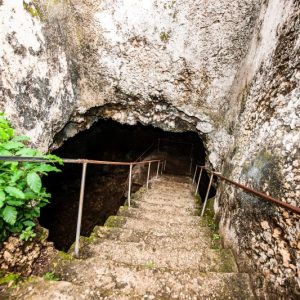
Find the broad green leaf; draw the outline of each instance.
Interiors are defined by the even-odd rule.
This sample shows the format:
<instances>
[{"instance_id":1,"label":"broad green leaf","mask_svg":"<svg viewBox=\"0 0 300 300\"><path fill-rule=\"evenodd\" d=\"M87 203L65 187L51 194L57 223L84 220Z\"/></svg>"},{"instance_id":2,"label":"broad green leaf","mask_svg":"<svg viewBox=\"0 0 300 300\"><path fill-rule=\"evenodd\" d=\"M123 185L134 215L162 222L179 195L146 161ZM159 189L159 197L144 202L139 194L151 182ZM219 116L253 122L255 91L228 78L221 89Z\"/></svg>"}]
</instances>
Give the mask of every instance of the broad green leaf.
<instances>
[{"instance_id":1,"label":"broad green leaf","mask_svg":"<svg viewBox=\"0 0 300 300\"><path fill-rule=\"evenodd\" d=\"M46 206L49 202L49 200L45 199L39 203L39 206L42 207Z\"/></svg>"},{"instance_id":2,"label":"broad green leaf","mask_svg":"<svg viewBox=\"0 0 300 300\"><path fill-rule=\"evenodd\" d=\"M32 172L27 175L27 183L30 188L36 193L39 193L42 187L42 183L40 177L37 173L33 172Z\"/></svg>"},{"instance_id":3,"label":"broad green leaf","mask_svg":"<svg viewBox=\"0 0 300 300\"><path fill-rule=\"evenodd\" d=\"M9 142L3 144L2 147L5 149L9 150L16 149L20 149L24 147L24 144L20 142L9 141Z\"/></svg>"},{"instance_id":4,"label":"broad green leaf","mask_svg":"<svg viewBox=\"0 0 300 300\"><path fill-rule=\"evenodd\" d=\"M21 200L8 200L7 203L8 204L12 206L18 206L16 207L21 206L25 203Z\"/></svg>"},{"instance_id":5,"label":"broad green leaf","mask_svg":"<svg viewBox=\"0 0 300 300\"><path fill-rule=\"evenodd\" d=\"M13 154L9 151L5 149L0 149L0 156L12 156Z\"/></svg>"},{"instance_id":6,"label":"broad green leaf","mask_svg":"<svg viewBox=\"0 0 300 300\"><path fill-rule=\"evenodd\" d=\"M33 221L27 220L28 221L24 221L23 224L27 227L34 227L36 225Z\"/></svg>"},{"instance_id":7,"label":"broad green leaf","mask_svg":"<svg viewBox=\"0 0 300 300\"><path fill-rule=\"evenodd\" d=\"M38 166L33 169L35 170L33 171L42 173L47 172L52 172L50 171L56 172L60 172L62 171L57 168L48 164L42 164Z\"/></svg>"},{"instance_id":8,"label":"broad green leaf","mask_svg":"<svg viewBox=\"0 0 300 300\"><path fill-rule=\"evenodd\" d=\"M4 166L9 166L10 170L16 170L19 163L17 162L6 161L4 162L3 163Z\"/></svg>"},{"instance_id":9,"label":"broad green leaf","mask_svg":"<svg viewBox=\"0 0 300 300\"><path fill-rule=\"evenodd\" d=\"M11 186L7 187L6 186L5 190L10 196L21 199L25 199L25 194L19 189L15 187L9 187Z\"/></svg>"},{"instance_id":10,"label":"broad green leaf","mask_svg":"<svg viewBox=\"0 0 300 300\"><path fill-rule=\"evenodd\" d=\"M2 208L4 204L5 199L5 195L4 191L0 190L0 208Z\"/></svg>"},{"instance_id":11,"label":"broad green leaf","mask_svg":"<svg viewBox=\"0 0 300 300\"><path fill-rule=\"evenodd\" d=\"M33 218L38 218L40 215L40 208L35 206L35 207L32 208L30 212L30 214L26 214L28 217Z\"/></svg>"},{"instance_id":12,"label":"broad green leaf","mask_svg":"<svg viewBox=\"0 0 300 300\"><path fill-rule=\"evenodd\" d=\"M2 212L3 219L8 223L8 224L13 225L16 223L17 217L17 211L15 207L9 206L5 206L5 207Z\"/></svg>"},{"instance_id":13,"label":"broad green leaf","mask_svg":"<svg viewBox=\"0 0 300 300\"><path fill-rule=\"evenodd\" d=\"M32 192L34 191L28 190L25 194L25 198L28 200L32 200L36 198L36 193Z\"/></svg>"},{"instance_id":14,"label":"broad green leaf","mask_svg":"<svg viewBox=\"0 0 300 300\"><path fill-rule=\"evenodd\" d=\"M28 240L33 238L36 234L31 230L36 224L32 221L40 215L40 208L47 204L49 201L50 194L46 193L46 189L42 185L40 175L45 175L49 172L57 172L61 171L52 163L62 162L62 160L56 156L50 154L45 156L41 151L24 146L29 138L22 136L16 136L8 120L6 119L4 114L0 111L0 156L11 156L18 155L24 157L44 157L48 159L50 163L22 162L10 162L0 161L0 243L4 242L11 233L22 234L23 239Z\"/></svg>"},{"instance_id":15,"label":"broad green leaf","mask_svg":"<svg viewBox=\"0 0 300 300\"><path fill-rule=\"evenodd\" d=\"M59 163L61 165L63 165L64 164L62 159L61 158L57 156L52 154L47 154L49 155L44 155L43 157L50 160L51 161L53 161Z\"/></svg>"},{"instance_id":16,"label":"broad green leaf","mask_svg":"<svg viewBox=\"0 0 300 300\"><path fill-rule=\"evenodd\" d=\"M22 176L23 174L24 176L24 171L20 170L18 170L14 172L13 176L12 176L10 181L12 182L10 183L13 183L19 180Z\"/></svg>"},{"instance_id":17,"label":"broad green leaf","mask_svg":"<svg viewBox=\"0 0 300 300\"><path fill-rule=\"evenodd\" d=\"M32 157L36 155L37 153L38 152L34 149L28 148L24 148L16 152L16 156L17 155L25 157Z\"/></svg>"},{"instance_id":18,"label":"broad green leaf","mask_svg":"<svg viewBox=\"0 0 300 300\"><path fill-rule=\"evenodd\" d=\"M24 141L28 141L31 139L29 137L25 136L16 136L11 140L14 141L20 142Z\"/></svg>"}]
</instances>

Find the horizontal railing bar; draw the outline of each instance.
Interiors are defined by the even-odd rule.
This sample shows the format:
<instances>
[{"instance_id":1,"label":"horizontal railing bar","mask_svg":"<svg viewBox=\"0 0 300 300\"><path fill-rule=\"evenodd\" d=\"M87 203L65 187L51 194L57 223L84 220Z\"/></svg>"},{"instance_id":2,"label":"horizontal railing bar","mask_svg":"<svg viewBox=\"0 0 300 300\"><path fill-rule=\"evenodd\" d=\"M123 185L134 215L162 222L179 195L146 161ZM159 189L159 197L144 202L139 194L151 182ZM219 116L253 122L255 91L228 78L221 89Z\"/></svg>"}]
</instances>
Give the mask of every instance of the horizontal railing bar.
<instances>
[{"instance_id":1,"label":"horizontal railing bar","mask_svg":"<svg viewBox=\"0 0 300 300\"><path fill-rule=\"evenodd\" d=\"M242 184L234 181L225 177L220 173L209 170L207 167L203 166L198 166L203 169L204 169L209 172L220 178L220 179L238 187L261 198L266 201L274 203L295 213L300 215L300 208L272 197L264 193L257 191Z\"/></svg>"},{"instance_id":2,"label":"horizontal railing bar","mask_svg":"<svg viewBox=\"0 0 300 300\"><path fill-rule=\"evenodd\" d=\"M159 162L163 160L150 160L138 162L125 162L105 161L92 160L84 159L72 159L62 158L63 163L85 164L84 163L90 164L103 165L117 165L121 166L138 165L147 164L150 162ZM41 158L29 157L8 156L7 156L0 156L0 161L4 161L25 162L56 162L50 159Z\"/></svg>"}]
</instances>

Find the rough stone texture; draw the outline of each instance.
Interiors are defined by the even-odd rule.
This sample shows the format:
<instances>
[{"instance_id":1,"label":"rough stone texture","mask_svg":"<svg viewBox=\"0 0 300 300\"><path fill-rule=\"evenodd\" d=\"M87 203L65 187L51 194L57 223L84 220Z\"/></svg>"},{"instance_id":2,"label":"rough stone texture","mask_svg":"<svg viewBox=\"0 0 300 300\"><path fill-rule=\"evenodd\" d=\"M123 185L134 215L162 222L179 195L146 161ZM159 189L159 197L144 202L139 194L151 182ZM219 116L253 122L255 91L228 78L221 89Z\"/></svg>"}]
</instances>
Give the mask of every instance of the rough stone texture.
<instances>
[{"instance_id":1,"label":"rough stone texture","mask_svg":"<svg viewBox=\"0 0 300 300\"><path fill-rule=\"evenodd\" d=\"M47 241L48 231L42 228L39 228L37 237L32 241L22 241L17 237L13 236L9 237L7 241L2 245L0 247L0 270L5 273L14 272L19 274L23 276L29 276L33 274L37 275L43 273L50 263L51 259L53 259L56 253L53 244Z\"/></svg>"},{"instance_id":2,"label":"rough stone texture","mask_svg":"<svg viewBox=\"0 0 300 300\"><path fill-rule=\"evenodd\" d=\"M300 139L299 86L299 0L189 1L107 1L103 0L39 1L37 5L28 4L39 12L34 18L23 7L22 1L2 0L0 4L0 71L0 106L19 130L31 136L35 144L43 149L55 147L65 139L86 128L99 118L112 118L123 123L134 124L138 121L174 131L195 130L201 135L207 148L210 163L231 178L245 183L300 207L299 143ZM286 295L299 297L300 276L299 217L270 205L228 186L220 186L216 205L225 242L232 245L245 260L239 263L246 267L252 266L265 277L255 279L261 298L267 290L270 298L277 299Z\"/></svg>"},{"instance_id":3,"label":"rough stone texture","mask_svg":"<svg viewBox=\"0 0 300 300\"><path fill-rule=\"evenodd\" d=\"M19 129L33 137L33 142L42 148L47 149L52 145L55 134L64 128L62 135L66 138L87 127L99 117L110 117L122 123L134 124L138 122L155 125L167 130L180 131L189 129L196 130L203 135L207 135L207 145L209 149L216 148L210 158L214 165L219 164L222 154L226 152L231 139L226 130L219 131L223 122L220 112L225 113L229 108L228 94L241 61L245 54L259 6L259 0L246 0L239 2L224 0L213 3L205 0L193 1L117 1L112 6L111 1L80 0L66 1L24 1L27 11L23 7L23 0L13 2L6 0L0 8L1 20L5 30L1 30L2 51L1 70L1 106ZM224 146L218 148L214 147L215 142Z\"/></svg>"},{"instance_id":4,"label":"rough stone texture","mask_svg":"<svg viewBox=\"0 0 300 300\"><path fill-rule=\"evenodd\" d=\"M195 209L195 200L192 189L191 178L165 176L153 182L151 189L140 193L134 200L134 204L137 208L124 208L119 211L119 217L109 218L105 227L96 227L90 243L82 249L84 259L67 261L53 269L63 281L58 283L49 283L40 281L36 283L31 282L23 287L13 295L14 299L184 299L254 299L250 286L248 274L238 273L234 259L229 249L212 249L211 233L207 227L201 227L199 217L192 215L191 211L182 212L180 218L176 213L179 208L170 204L175 201L182 206ZM149 227L149 219L155 214L157 219L166 205L173 210L163 216L159 222L153 222ZM154 200L161 205L154 210L151 204ZM135 221L141 222L142 226L132 226ZM171 188L176 196L168 192ZM181 180L191 184L180 183ZM113 227L117 225L122 228Z\"/></svg>"},{"instance_id":5,"label":"rough stone texture","mask_svg":"<svg viewBox=\"0 0 300 300\"><path fill-rule=\"evenodd\" d=\"M1 42L0 55L0 110L5 111L8 117L13 120L14 125L21 131L32 137L33 141L42 148L46 149L52 139L52 136L61 128L65 118L69 118L74 108L75 100L73 88L66 54L61 46L51 47L46 37L43 32L43 25L37 18L33 18L29 12L24 9L22 1L10 1L6 0L0 8L0 38Z\"/></svg>"},{"instance_id":6,"label":"rough stone texture","mask_svg":"<svg viewBox=\"0 0 300 300\"><path fill-rule=\"evenodd\" d=\"M268 2L262 10L248 56L242 66L242 72L236 83L240 94L237 100L242 109L237 116L237 125L234 132L235 141L223 167L223 171L228 177L271 195L295 206L300 206L299 146L300 138L300 83L299 63L300 37L299 1L279 1L273 0ZM266 203L241 191L228 186L223 186L219 191L217 208L221 222L223 234L227 243L232 245L246 260L240 264L247 266L253 265L254 269L262 271L263 278L255 280L257 287L267 291L267 296L261 291L260 297L267 297L271 299L285 299L286 295L291 299L296 299L300 297L300 283L299 262L300 256L299 239L300 235L299 216Z\"/></svg>"}]
</instances>

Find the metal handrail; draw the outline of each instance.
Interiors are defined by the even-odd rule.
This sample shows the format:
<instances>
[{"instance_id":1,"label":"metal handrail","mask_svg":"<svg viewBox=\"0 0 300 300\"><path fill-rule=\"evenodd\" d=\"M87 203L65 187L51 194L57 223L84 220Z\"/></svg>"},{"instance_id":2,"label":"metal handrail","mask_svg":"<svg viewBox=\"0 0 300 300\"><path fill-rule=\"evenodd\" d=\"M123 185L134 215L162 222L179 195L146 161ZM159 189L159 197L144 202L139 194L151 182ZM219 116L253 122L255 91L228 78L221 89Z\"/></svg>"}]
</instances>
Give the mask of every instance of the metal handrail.
<instances>
[{"instance_id":1,"label":"metal handrail","mask_svg":"<svg viewBox=\"0 0 300 300\"><path fill-rule=\"evenodd\" d=\"M211 170L204 166L196 165L196 166L193 178L193 183L195 182L198 168L200 168L200 171L197 183L196 191L195 194L197 194L201 178L202 172L203 169L210 173L211 173L210 179L203 206L201 214L201 217L203 217L208 198L208 197L212 182L214 176L216 176L222 180L227 182L240 188L259 197L264 200L269 202L274 203L279 206L289 210L296 214L300 215L300 208L290 204L282 201L266 194L253 189L242 184L227 178L220 173L219 172L215 172Z\"/></svg>"},{"instance_id":2,"label":"metal handrail","mask_svg":"<svg viewBox=\"0 0 300 300\"><path fill-rule=\"evenodd\" d=\"M86 173L88 164L101 165L129 166L128 191L128 205L130 208L131 202L131 194L132 176L132 172L133 166L137 165L141 165L148 164L148 170L147 181L146 185L148 189L151 163L157 163L157 169L156 178L159 174L160 164L161 166L161 175L166 165L166 160L162 159L151 160L130 162L101 161L96 160L82 159L74 159L62 158L62 163L78 164L82 164L82 171L80 192L78 214L77 221L76 234L74 256L79 257L80 240L80 236L82 220L83 203L84 199L85 189ZM53 162L57 162L50 159L46 159L41 157L30 157L8 156L0 156L0 161L23 162Z\"/></svg>"},{"instance_id":3,"label":"metal handrail","mask_svg":"<svg viewBox=\"0 0 300 300\"><path fill-rule=\"evenodd\" d=\"M143 151L142 154L139 155L134 161L134 162L141 161L142 161L142 157L154 146L154 140L151 145L146 148L147 149ZM124 187L125 185L124 192L125 194L126 188L126 182L130 183L129 182L130 171L129 170L128 175L125 181L124 182ZM132 175L137 174L133 172ZM147 183L147 188L148 186L148 181Z\"/></svg>"},{"instance_id":4,"label":"metal handrail","mask_svg":"<svg viewBox=\"0 0 300 300\"><path fill-rule=\"evenodd\" d=\"M163 160L151 160L143 161L137 162L139 161L131 162L126 162L106 161L93 160L85 159L74 159L62 158L61 160L65 163L83 164L85 163L89 164L104 165L109 165L128 166L132 164L134 165L143 164L145 164L151 162L158 162ZM0 161L5 161L26 162L57 162L50 159L48 159L36 157L29 157L9 156L0 156Z\"/></svg>"}]
</instances>

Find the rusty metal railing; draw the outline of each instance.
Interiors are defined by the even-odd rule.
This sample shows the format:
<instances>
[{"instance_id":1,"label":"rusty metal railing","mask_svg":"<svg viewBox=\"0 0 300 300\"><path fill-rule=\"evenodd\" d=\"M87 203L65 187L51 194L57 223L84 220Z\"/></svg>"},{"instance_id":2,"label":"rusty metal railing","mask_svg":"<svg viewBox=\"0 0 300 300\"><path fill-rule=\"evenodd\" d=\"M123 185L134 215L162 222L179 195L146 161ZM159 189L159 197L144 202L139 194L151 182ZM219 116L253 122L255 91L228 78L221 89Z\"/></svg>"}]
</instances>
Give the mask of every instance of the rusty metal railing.
<instances>
[{"instance_id":1,"label":"rusty metal railing","mask_svg":"<svg viewBox=\"0 0 300 300\"><path fill-rule=\"evenodd\" d=\"M296 214L300 215L300 208L287 203L263 193L255 190L244 185L240 183L234 181L223 176L221 173L213 171L204 166L196 165L196 166L193 178L193 183L195 183L196 181L197 173L198 169L200 169L199 176L198 176L195 194L196 195L198 191L201 178L204 169L205 170L211 174L206 194L201 213L201 217L203 217L204 213L207 203L210 190L214 176L215 176L226 182L244 190L245 191L249 193L251 193L266 201L273 203L279 206L289 210Z\"/></svg>"},{"instance_id":2,"label":"rusty metal railing","mask_svg":"<svg viewBox=\"0 0 300 300\"><path fill-rule=\"evenodd\" d=\"M80 240L80 236L82 220L83 205L85 192L86 173L88 164L101 165L125 166L129 166L128 191L128 205L130 208L131 202L132 171L134 166L148 164L147 180L146 185L147 189L149 187L150 173L151 164L157 163L157 168L156 177L158 177L160 171L161 175L166 166L166 160L162 159L151 160L130 162L101 161L96 160L80 159L71 159L63 158L62 161L68 164L82 164L81 185L80 189L79 204L77 221L76 234L74 255L79 258ZM21 162L38 162L36 163L45 162L51 162L51 160L42 158L32 157L5 156L4 156L0 156L0 161Z\"/></svg>"}]
</instances>

